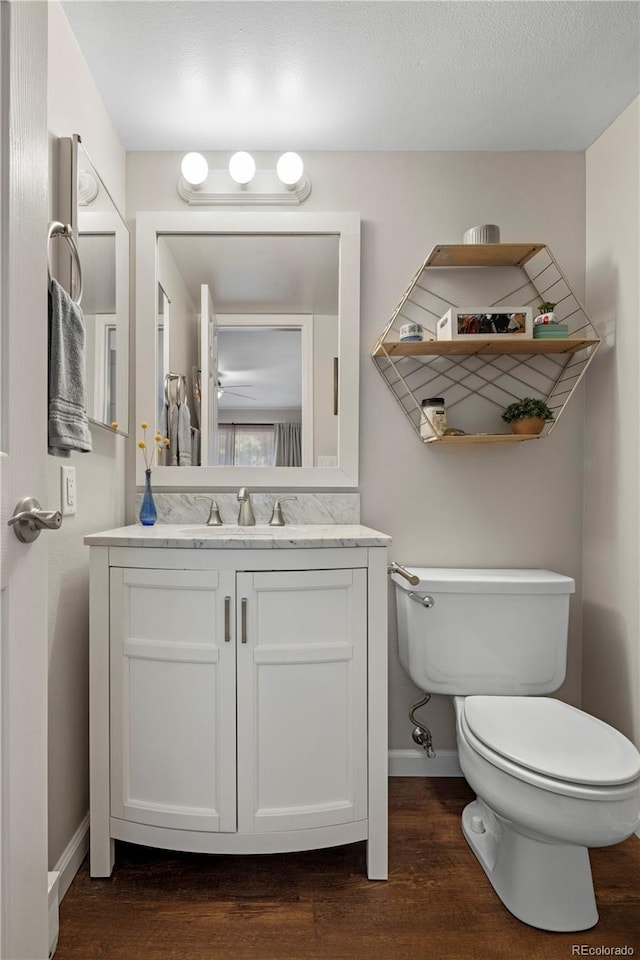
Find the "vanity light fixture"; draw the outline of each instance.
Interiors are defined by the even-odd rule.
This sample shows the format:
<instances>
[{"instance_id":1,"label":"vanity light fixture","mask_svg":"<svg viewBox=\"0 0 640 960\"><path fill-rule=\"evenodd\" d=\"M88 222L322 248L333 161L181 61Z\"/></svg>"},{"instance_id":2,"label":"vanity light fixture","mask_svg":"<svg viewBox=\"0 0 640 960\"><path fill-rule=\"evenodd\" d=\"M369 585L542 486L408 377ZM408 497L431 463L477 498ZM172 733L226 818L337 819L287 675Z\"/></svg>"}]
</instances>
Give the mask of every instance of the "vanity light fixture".
<instances>
[{"instance_id":1,"label":"vanity light fixture","mask_svg":"<svg viewBox=\"0 0 640 960\"><path fill-rule=\"evenodd\" d=\"M189 153L183 158L177 188L179 196L190 206L230 205L297 205L303 202L311 192L311 183L304 171L303 161L297 153L287 152L280 156L276 169L257 169L254 158L245 151L238 151L231 156L227 170L209 169L207 161L200 153Z\"/></svg>"},{"instance_id":2,"label":"vanity light fixture","mask_svg":"<svg viewBox=\"0 0 640 960\"><path fill-rule=\"evenodd\" d=\"M301 181L304 171L304 165L300 156L294 152L285 152L280 157L277 163L276 169L277 175L281 182L291 190Z\"/></svg>"},{"instance_id":3,"label":"vanity light fixture","mask_svg":"<svg viewBox=\"0 0 640 960\"><path fill-rule=\"evenodd\" d=\"M256 164L251 154L245 151L238 151L231 156L229 163L229 173L234 182L241 185L246 185L252 181L256 172Z\"/></svg>"},{"instance_id":4,"label":"vanity light fixture","mask_svg":"<svg viewBox=\"0 0 640 960\"><path fill-rule=\"evenodd\" d=\"M209 170L208 164L206 160L200 153L194 152L190 152L185 155L182 161L181 168L181 172L184 179L188 184L194 187L199 187L205 182L208 176Z\"/></svg>"}]
</instances>

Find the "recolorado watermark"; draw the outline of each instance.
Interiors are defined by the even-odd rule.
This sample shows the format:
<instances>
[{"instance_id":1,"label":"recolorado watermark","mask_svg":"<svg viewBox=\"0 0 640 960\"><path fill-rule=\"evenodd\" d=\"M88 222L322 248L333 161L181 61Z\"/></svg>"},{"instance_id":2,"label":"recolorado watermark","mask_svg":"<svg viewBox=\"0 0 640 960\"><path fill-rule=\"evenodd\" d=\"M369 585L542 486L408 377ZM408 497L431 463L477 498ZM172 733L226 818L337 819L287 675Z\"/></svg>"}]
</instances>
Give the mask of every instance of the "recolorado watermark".
<instances>
[{"instance_id":1,"label":"recolorado watermark","mask_svg":"<svg viewBox=\"0 0 640 960\"><path fill-rule=\"evenodd\" d=\"M608 946L604 945L598 946L593 946L585 944L573 944L571 948L571 955L583 957L612 957L621 956L630 957L634 956L634 948L628 945L618 946Z\"/></svg>"}]
</instances>

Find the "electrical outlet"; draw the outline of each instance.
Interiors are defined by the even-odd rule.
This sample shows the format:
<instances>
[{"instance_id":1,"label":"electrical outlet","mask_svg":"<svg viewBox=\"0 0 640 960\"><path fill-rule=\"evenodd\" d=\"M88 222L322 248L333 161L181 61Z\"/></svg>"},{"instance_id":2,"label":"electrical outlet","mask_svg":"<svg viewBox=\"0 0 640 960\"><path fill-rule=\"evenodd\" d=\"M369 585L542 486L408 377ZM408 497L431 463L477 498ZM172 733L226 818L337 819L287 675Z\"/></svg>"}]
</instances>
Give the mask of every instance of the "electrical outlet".
<instances>
[{"instance_id":1,"label":"electrical outlet","mask_svg":"<svg viewBox=\"0 0 640 960\"><path fill-rule=\"evenodd\" d=\"M76 514L77 504L76 474L76 468L73 466L61 466L61 513L64 515L72 515Z\"/></svg>"}]
</instances>

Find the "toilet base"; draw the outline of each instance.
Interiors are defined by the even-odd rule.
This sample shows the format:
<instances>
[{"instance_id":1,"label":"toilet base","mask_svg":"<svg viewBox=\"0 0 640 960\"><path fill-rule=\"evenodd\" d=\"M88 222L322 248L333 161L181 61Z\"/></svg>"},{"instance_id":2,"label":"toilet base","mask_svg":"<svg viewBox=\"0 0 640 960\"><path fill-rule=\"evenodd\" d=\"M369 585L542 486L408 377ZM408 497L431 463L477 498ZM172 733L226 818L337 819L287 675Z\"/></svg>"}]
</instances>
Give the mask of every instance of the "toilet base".
<instances>
[{"instance_id":1,"label":"toilet base","mask_svg":"<svg viewBox=\"0 0 640 960\"><path fill-rule=\"evenodd\" d=\"M477 799L465 807L462 816L463 834L488 877L497 895L508 910L523 922L540 929L558 932L568 932L588 929L594 926L598 920L588 851L586 847L550 842L516 830L513 823L498 816L481 800Z\"/></svg>"}]
</instances>

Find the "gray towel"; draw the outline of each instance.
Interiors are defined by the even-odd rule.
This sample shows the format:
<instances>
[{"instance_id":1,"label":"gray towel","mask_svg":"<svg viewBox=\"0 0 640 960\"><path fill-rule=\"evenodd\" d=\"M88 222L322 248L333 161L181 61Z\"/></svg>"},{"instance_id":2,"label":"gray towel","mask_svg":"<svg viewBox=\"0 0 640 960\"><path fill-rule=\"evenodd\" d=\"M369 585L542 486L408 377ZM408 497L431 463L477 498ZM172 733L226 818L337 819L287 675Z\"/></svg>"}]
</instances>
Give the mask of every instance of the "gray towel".
<instances>
[{"instance_id":1,"label":"gray towel","mask_svg":"<svg viewBox=\"0 0 640 960\"><path fill-rule=\"evenodd\" d=\"M49 293L49 393L48 438L49 453L62 457L70 457L70 451L92 452L92 442L86 409L85 319L80 308L53 278Z\"/></svg>"},{"instance_id":2,"label":"gray towel","mask_svg":"<svg viewBox=\"0 0 640 960\"><path fill-rule=\"evenodd\" d=\"M161 416L161 420L159 428L162 438L169 438L169 408L166 402L162 407ZM168 465L170 461L170 452L169 448L163 446L162 452L157 452L157 461L158 465Z\"/></svg>"},{"instance_id":3,"label":"gray towel","mask_svg":"<svg viewBox=\"0 0 640 960\"><path fill-rule=\"evenodd\" d=\"M168 465L173 466L178 466L178 406L172 403L168 408L167 416L168 430L166 436L170 439L169 449L169 458Z\"/></svg>"},{"instance_id":4,"label":"gray towel","mask_svg":"<svg viewBox=\"0 0 640 960\"><path fill-rule=\"evenodd\" d=\"M178 440L178 466L187 466L192 464L191 445L191 420L189 407L184 401L178 408L177 438Z\"/></svg>"},{"instance_id":5,"label":"gray towel","mask_svg":"<svg viewBox=\"0 0 640 960\"><path fill-rule=\"evenodd\" d=\"M200 465L200 430L192 426L192 438L191 455L192 465L196 466Z\"/></svg>"}]
</instances>

